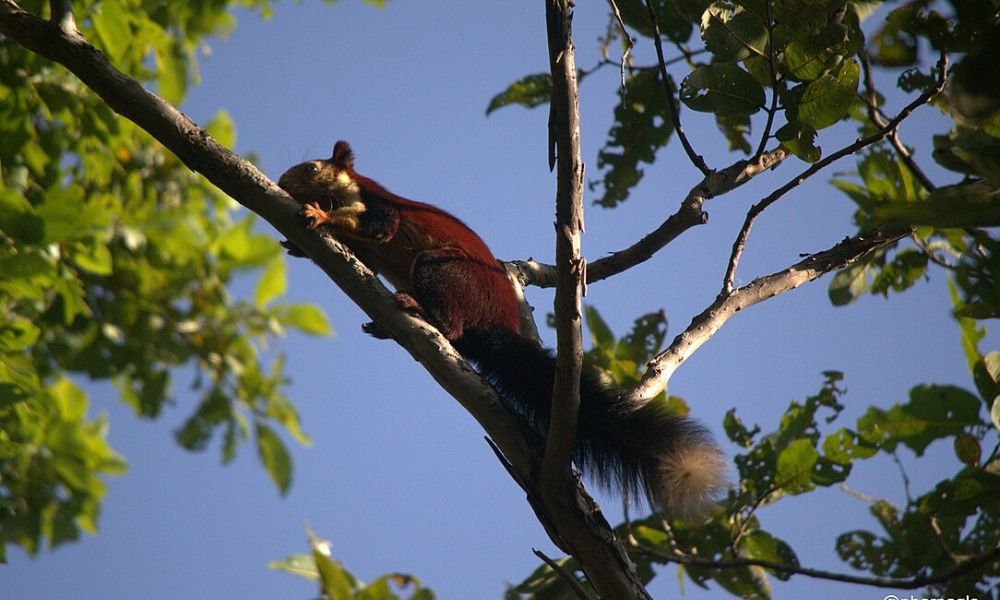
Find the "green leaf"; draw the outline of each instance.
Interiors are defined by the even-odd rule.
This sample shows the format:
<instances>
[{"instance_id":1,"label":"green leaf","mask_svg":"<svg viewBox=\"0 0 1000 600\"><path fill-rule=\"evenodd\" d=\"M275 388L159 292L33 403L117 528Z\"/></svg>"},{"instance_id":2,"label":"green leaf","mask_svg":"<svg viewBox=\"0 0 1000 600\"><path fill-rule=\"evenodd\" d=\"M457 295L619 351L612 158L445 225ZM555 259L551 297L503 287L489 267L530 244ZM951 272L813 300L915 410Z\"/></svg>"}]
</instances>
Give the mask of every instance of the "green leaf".
<instances>
[{"instance_id":1,"label":"green leaf","mask_svg":"<svg viewBox=\"0 0 1000 600\"><path fill-rule=\"evenodd\" d=\"M66 188L58 187L51 188L45 192L44 202L37 209L37 213L44 221L45 241L58 243L90 237L107 229L110 225L110 215L97 201L87 201L85 188L77 184L72 184Z\"/></svg>"},{"instance_id":2,"label":"green leaf","mask_svg":"<svg viewBox=\"0 0 1000 600\"><path fill-rule=\"evenodd\" d=\"M982 452L978 439L964 431L955 437L954 448L956 456L962 463L972 467L977 467L982 456Z\"/></svg>"},{"instance_id":3,"label":"green leaf","mask_svg":"<svg viewBox=\"0 0 1000 600\"><path fill-rule=\"evenodd\" d=\"M295 554L289 556L282 560L278 561L271 561L267 564L268 568L285 572L312 580L319 580L319 572L311 554Z\"/></svg>"},{"instance_id":4,"label":"green leaf","mask_svg":"<svg viewBox=\"0 0 1000 600\"><path fill-rule=\"evenodd\" d=\"M75 244L74 251L72 255L73 261L82 269L96 275L110 275L112 272L112 257L111 252L106 244L99 239L92 237Z\"/></svg>"},{"instance_id":5,"label":"green leaf","mask_svg":"<svg viewBox=\"0 0 1000 600\"><path fill-rule=\"evenodd\" d=\"M281 322L310 335L323 336L331 336L333 332L324 312L317 306L312 304L276 305L274 312Z\"/></svg>"},{"instance_id":6,"label":"green leaf","mask_svg":"<svg viewBox=\"0 0 1000 600\"><path fill-rule=\"evenodd\" d=\"M292 475L292 467L291 458L283 442L271 428L261 422L257 422L255 426L259 456L265 469L274 483L279 489L283 496L290 487Z\"/></svg>"},{"instance_id":7,"label":"green leaf","mask_svg":"<svg viewBox=\"0 0 1000 600\"><path fill-rule=\"evenodd\" d=\"M860 67L856 60L852 59L842 64L837 71L820 77L804 86L798 101L795 119L817 131L836 124L846 115L856 95L860 79Z\"/></svg>"},{"instance_id":8,"label":"green leaf","mask_svg":"<svg viewBox=\"0 0 1000 600\"><path fill-rule=\"evenodd\" d=\"M775 136L785 148L804 161L813 164L821 158L822 150L815 142L817 132L809 126L799 122L789 122L775 132Z\"/></svg>"},{"instance_id":9,"label":"green leaf","mask_svg":"<svg viewBox=\"0 0 1000 600\"><path fill-rule=\"evenodd\" d=\"M526 76L513 83L504 91L493 97L486 110L487 115L500 108L514 104L520 105L530 109L549 102L551 97L552 89L551 75L547 73L539 73Z\"/></svg>"},{"instance_id":10,"label":"green leaf","mask_svg":"<svg viewBox=\"0 0 1000 600\"><path fill-rule=\"evenodd\" d=\"M898 292L904 291L916 283L920 278L925 276L929 260L927 255L923 252L912 249L904 249L896 254L891 262L883 266L881 272L874 278L871 288L871 293L886 296L890 290Z\"/></svg>"},{"instance_id":11,"label":"green leaf","mask_svg":"<svg viewBox=\"0 0 1000 600\"><path fill-rule=\"evenodd\" d=\"M330 558L330 543L317 537L309 532L311 551L312 557L319 575L321 592L328 598L333 599L350 598L354 596L355 580L341 565Z\"/></svg>"},{"instance_id":12,"label":"green leaf","mask_svg":"<svg viewBox=\"0 0 1000 600\"><path fill-rule=\"evenodd\" d=\"M736 5L729 2L721 1L714 3L703 13L701 23L701 35L707 48L718 62L734 62L743 60L752 55L766 56L768 38L764 15L757 14L743 5Z\"/></svg>"},{"instance_id":13,"label":"green leaf","mask_svg":"<svg viewBox=\"0 0 1000 600\"><path fill-rule=\"evenodd\" d=\"M748 137L750 133L751 121L749 115L740 115L732 116L716 115L716 123L718 128L726 138L728 143L728 148L730 151L739 150L748 155L752 150Z\"/></svg>"},{"instance_id":14,"label":"green leaf","mask_svg":"<svg viewBox=\"0 0 1000 600\"><path fill-rule=\"evenodd\" d=\"M132 37L129 22L129 16L118 0L102 0L89 15L94 28L97 33L104 51L108 54L112 63L120 63L127 50Z\"/></svg>"},{"instance_id":15,"label":"green leaf","mask_svg":"<svg viewBox=\"0 0 1000 600\"><path fill-rule=\"evenodd\" d=\"M36 343L41 334L41 329L29 320L23 318L13 317L0 322L0 351L7 352L18 352L27 350Z\"/></svg>"},{"instance_id":16,"label":"green leaf","mask_svg":"<svg viewBox=\"0 0 1000 600\"><path fill-rule=\"evenodd\" d=\"M980 424L979 411L982 402L974 395L956 386L932 385L920 385L911 389L909 402L905 404L896 404L887 411L872 406L858 421L858 432L867 440L880 442L883 449L892 452L900 442L911 449L921 457L928 445L937 439L958 435L967 427Z\"/></svg>"},{"instance_id":17,"label":"green leaf","mask_svg":"<svg viewBox=\"0 0 1000 600\"><path fill-rule=\"evenodd\" d=\"M31 204L23 195L7 189L0 189L0 230L15 241L24 244L37 244L41 242L43 237L43 221L35 212Z\"/></svg>"},{"instance_id":18,"label":"green leaf","mask_svg":"<svg viewBox=\"0 0 1000 600\"><path fill-rule=\"evenodd\" d=\"M995 227L1000 225L1000 190L985 181L939 187L931 192L925 201L904 203L879 203L872 206L871 211L875 218L882 221L894 221L912 225L947 228Z\"/></svg>"},{"instance_id":19,"label":"green leaf","mask_svg":"<svg viewBox=\"0 0 1000 600\"><path fill-rule=\"evenodd\" d=\"M848 465L855 459L866 459L875 456L878 451L877 447L865 440L849 429L842 428L825 438L823 445L823 455L828 459L836 463Z\"/></svg>"},{"instance_id":20,"label":"green leaf","mask_svg":"<svg viewBox=\"0 0 1000 600\"><path fill-rule=\"evenodd\" d=\"M763 530L755 530L745 538L747 550L751 558L797 567L800 565L796 554L788 543ZM786 572L772 572L781 581L787 581L793 574Z\"/></svg>"},{"instance_id":21,"label":"green leaf","mask_svg":"<svg viewBox=\"0 0 1000 600\"><path fill-rule=\"evenodd\" d=\"M736 414L736 409L732 408L726 413L723 424L726 433L730 440L744 448L749 448L753 445L754 438L760 431L760 427L756 426L752 429L748 429Z\"/></svg>"},{"instance_id":22,"label":"green leaf","mask_svg":"<svg viewBox=\"0 0 1000 600\"><path fill-rule=\"evenodd\" d=\"M699 20L701 14L712 0L682 0L678 2L674 0L648 0L654 12L660 33L673 42L684 43L689 39L693 30L693 24ZM617 0L616 4L623 21L632 32L648 38L654 38L654 29L645 0Z\"/></svg>"},{"instance_id":23,"label":"green leaf","mask_svg":"<svg viewBox=\"0 0 1000 600\"><path fill-rule=\"evenodd\" d=\"M789 443L779 454L777 460L776 479L783 489L791 493L800 493L812 489L811 478L811 472L819 457L818 453L810 440L806 439L796 439Z\"/></svg>"},{"instance_id":24,"label":"green leaf","mask_svg":"<svg viewBox=\"0 0 1000 600\"><path fill-rule=\"evenodd\" d=\"M595 346L608 347L613 347L616 342L616 338L595 307L587 305L584 309L585 320Z\"/></svg>"},{"instance_id":25,"label":"green leaf","mask_svg":"<svg viewBox=\"0 0 1000 600\"><path fill-rule=\"evenodd\" d=\"M784 68L791 76L800 81L813 81L837 66L843 60L844 54L848 52L848 44L852 30L849 26L838 22L829 22L818 31L806 29L799 31L786 47Z\"/></svg>"},{"instance_id":26,"label":"green leaf","mask_svg":"<svg viewBox=\"0 0 1000 600\"><path fill-rule=\"evenodd\" d=\"M274 257L280 255L280 248L274 240L266 235L253 233L253 226L256 221L256 215L250 212L246 216L220 233L214 243L213 248L234 267L262 266Z\"/></svg>"},{"instance_id":27,"label":"green leaf","mask_svg":"<svg viewBox=\"0 0 1000 600\"><path fill-rule=\"evenodd\" d=\"M868 260L860 260L839 271L832 279L828 292L830 300L834 306L844 306L856 300L870 291L871 287L870 275L871 265Z\"/></svg>"},{"instance_id":28,"label":"green leaf","mask_svg":"<svg viewBox=\"0 0 1000 600\"><path fill-rule=\"evenodd\" d=\"M906 21L914 18L916 7L911 5L906 5L891 12L886 16L885 23L872 37L871 44L871 54L873 61L881 65L891 67L909 66L915 63L917 59L917 40L913 33L906 30Z\"/></svg>"},{"instance_id":29,"label":"green leaf","mask_svg":"<svg viewBox=\"0 0 1000 600\"><path fill-rule=\"evenodd\" d=\"M279 255L269 261L265 270L257 284L255 292L255 304L257 308L262 309L270 302L274 299L284 294L287 288L286 269L286 264L283 256Z\"/></svg>"},{"instance_id":30,"label":"green leaf","mask_svg":"<svg viewBox=\"0 0 1000 600\"><path fill-rule=\"evenodd\" d=\"M219 110L212 119L205 125L204 129L220 144L230 149L234 149L236 142L236 126L229 114L223 110Z\"/></svg>"},{"instance_id":31,"label":"green leaf","mask_svg":"<svg viewBox=\"0 0 1000 600\"><path fill-rule=\"evenodd\" d=\"M186 93L188 74L188 62L186 54L176 45L172 45L165 49L160 49L155 53L158 90L160 96L172 104L178 105L183 99Z\"/></svg>"},{"instance_id":32,"label":"green leaf","mask_svg":"<svg viewBox=\"0 0 1000 600\"><path fill-rule=\"evenodd\" d=\"M1000 394L992 400L992 406L990 414L991 416L991 420L995 428L1000 432Z\"/></svg>"},{"instance_id":33,"label":"green leaf","mask_svg":"<svg viewBox=\"0 0 1000 600\"><path fill-rule=\"evenodd\" d=\"M680 97L684 104L696 111L713 113L730 117L742 115L751 115L757 112L763 107L766 100L764 90L754 77L737 65L728 63L718 63L709 65L699 65L681 82Z\"/></svg>"},{"instance_id":34,"label":"green leaf","mask_svg":"<svg viewBox=\"0 0 1000 600\"><path fill-rule=\"evenodd\" d=\"M602 184L605 192L596 203L606 207L613 207L627 198L631 190L641 179L644 173L639 163L653 164L658 149L667 144L674 130L669 111L666 87L655 69L638 69L627 81L625 88L618 91L619 102L614 109L614 122L609 131L607 141L598 154L597 165L603 172ZM594 190L597 183L591 182L589 187Z\"/></svg>"}]
</instances>

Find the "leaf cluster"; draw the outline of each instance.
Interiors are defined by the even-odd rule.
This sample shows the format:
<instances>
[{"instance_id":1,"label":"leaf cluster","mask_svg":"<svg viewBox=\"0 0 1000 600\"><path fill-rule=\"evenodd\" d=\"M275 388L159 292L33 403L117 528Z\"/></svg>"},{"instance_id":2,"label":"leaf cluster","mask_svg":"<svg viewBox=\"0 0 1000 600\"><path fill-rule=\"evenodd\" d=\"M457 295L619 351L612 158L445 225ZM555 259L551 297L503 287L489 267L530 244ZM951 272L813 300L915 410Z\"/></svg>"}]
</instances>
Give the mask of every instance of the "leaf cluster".
<instances>
[{"instance_id":1,"label":"leaf cluster","mask_svg":"<svg viewBox=\"0 0 1000 600\"><path fill-rule=\"evenodd\" d=\"M307 529L310 545L310 554L293 554L282 560L273 561L268 564L269 568L285 572L318 582L321 599L330 600L432 600L435 596L431 590L423 586L420 580L412 575L401 573L389 573L381 576L369 583L364 583L337 561L331 558L331 543L316 536L312 531Z\"/></svg>"},{"instance_id":2,"label":"leaf cluster","mask_svg":"<svg viewBox=\"0 0 1000 600\"><path fill-rule=\"evenodd\" d=\"M125 463L105 445L105 419L86 420L88 396L74 380L110 381L138 416L155 419L174 398L178 367L193 367L194 412L176 432L177 441L188 450L204 449L219 431L223 461L231 461L240 443L254 435L264 467L283 493L291 483L291 461L276 425L306 444L294 407L284 394L283 358L268 355L266 342L291 328L317 335L330 333L324 314L314 306L278 302L286 287L282 248L270 237L255 231L255 216L238 214L236 204L132 124L116 117L106 105L67 72L11 43L0 46L0 290L0 552L10 542L34 554L44 540L50 547L76 537L79 529L93 533L103 488L100 477L121 472ZM107 1L74 3L81 30L119 64L141 80L155 82L162 93L178 101L193 78L194 50L206 34L222 34L232 22L225 3ZM226 146L235 144L235 126L221 111L205 128ZM253 300L234 298L228 289L237 277L259 276ZM42 3L29 3L25 8L42 11Z\"/></svg>"}]
</instances>

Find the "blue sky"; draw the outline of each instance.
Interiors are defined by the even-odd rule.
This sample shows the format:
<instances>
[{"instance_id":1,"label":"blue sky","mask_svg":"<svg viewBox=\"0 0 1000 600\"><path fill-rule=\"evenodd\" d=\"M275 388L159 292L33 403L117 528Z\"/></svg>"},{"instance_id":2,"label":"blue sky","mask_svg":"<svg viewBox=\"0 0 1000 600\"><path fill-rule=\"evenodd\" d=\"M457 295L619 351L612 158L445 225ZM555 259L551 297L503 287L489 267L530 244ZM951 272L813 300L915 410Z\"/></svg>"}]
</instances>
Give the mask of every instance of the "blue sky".
<instances>
[{"instance_id":1,"label":"blue sky","mask_svg":"<svg viewBox=\"0 0 1000 600\"><path fill-rule=\"evenodd\" d=\"M364 580L392 570L414 573L443 598L500 598L506 584L519 581L539 565L533 547L558 556L517 487L491 454L476 423L399 347L361 335L362 313L308 261L293 261L289 271L289 297L323 305L338 334L331 340L292 335L280 343L294 383L288 390L314 443L309 449L292 445L296 469L290 494L280 498L248 445L232 466L220 466L218 448L191 455L174 444L171 431L192 411L194 399L178 377L174 405L158 422L139 422L108 387L89 385L94 410L110 413L112 445L130 462L129 474L110 480L99 534L31 560L15 549L0 574L2 600L312 598L313 583L265 568L268 561L307 550L304 523L333 543L333 555ZM331 6L315 1L279 4L269 22L242 11L228 40L213 40L201 66L201 86L193 89L182 109L202 124L223 107L238 126L237 151L258 153L263 170L275 180L285 168L306 158L327 157L335 139L348 139L355 148L357 169L398 194L444 206L480 233L500 258L553 260L552 220L555 179L546 166L546 109L507 108L485 118L489 98L523 75L547 70L543 2L389 2L384 10L346 0ZM930 279L891 301L871 297L837 310L826 299L827 278L738 314L676 373L670 387L722 441L721 418L733 406L746 423L774 429L789 401L815 393L827 368L846 371L847 408L837 424L849 426L867 407L905 401L910 386L929 381L970 387L942 273L933 271ZM645 265L589 288L587 299L621 335L639 315L664 307L674 336L713 299L721 284L730 247L750 204L804 168L794 159L739 191L708 203L709 225L691 230ZM754 228L736 283L782 268L804 253L825 249L851 232L852 203L826 184L833 172L853 166L844 161L770 208ZM673 142L658 157L635 194L616 211L588 207L584 252L591 260L628 245L671 214L699 175ZM862 501L836 488L788 499L759 513L765 527L792 544L804 565L846 571L832 553L837 533L876 526ZM596 155L606 137L619 74L608 68L586 80L581 96L583 150L589 178L597 178ZM903 483L892 460L881 458L857 466L847 485L868 495L905 502ZM577 65L586 68L598 60L595 41L606 25L605 3L580 3L576 19ZM952 450L939 442L917 463L903 450L913 494L922 493L954 465ZM686 110L683 121L695 146L717 168L735 161L712 122ZM856 587L798 579L777 586L778 596L859 594ZM903 127L903 139L914 144L947 127L931 108L923 108ZM665 569L649 588L655 598L679 595L674 568ZM528 293L539 317L551 310L551 293L531 288ZM686 582L687 598L722 597L720 589L701 590ZM612 522L620 519L619 501L598 495ZM827 149L853 139L853 131L821 138ZM918 149L918 160L932 168L927 148ZM652 48L639 47L639 62L648 63ZM254 282L241 280L236 288L248 293Z\"/></svg>"}]
</instances>

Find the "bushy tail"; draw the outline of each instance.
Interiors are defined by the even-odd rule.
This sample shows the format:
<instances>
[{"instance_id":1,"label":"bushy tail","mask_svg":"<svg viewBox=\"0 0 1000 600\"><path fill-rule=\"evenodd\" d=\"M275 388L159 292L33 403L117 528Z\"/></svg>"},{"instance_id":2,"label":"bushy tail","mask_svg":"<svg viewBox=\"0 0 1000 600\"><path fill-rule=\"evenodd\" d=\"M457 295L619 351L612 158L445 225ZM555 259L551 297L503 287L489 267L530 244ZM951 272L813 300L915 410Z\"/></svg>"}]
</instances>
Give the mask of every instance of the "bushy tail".
<instances>
[{"instance_id":1,"label":"bushy tail","mask_svg":"<svg viewBox=\"0 0 1000 600\"><path fill-rule=\"evenodd\" d=\"M636 408L625 404L614 389L603 383L595 373L585 368L581 380L581 403L574 460L583 472L611 491L626 494L628 498L646 498L653 509L677 517L693 516L704 512L714 501L724 482L725 460L706 429L693 420L673 414L656 402ZM468 331L455 345L464 356L474 362L480 372L514 408L526 417L539 432L546 433L555 371L555 359L552 352L512 332L497 330L486 333Z\"/></svg>"}]
</instances>

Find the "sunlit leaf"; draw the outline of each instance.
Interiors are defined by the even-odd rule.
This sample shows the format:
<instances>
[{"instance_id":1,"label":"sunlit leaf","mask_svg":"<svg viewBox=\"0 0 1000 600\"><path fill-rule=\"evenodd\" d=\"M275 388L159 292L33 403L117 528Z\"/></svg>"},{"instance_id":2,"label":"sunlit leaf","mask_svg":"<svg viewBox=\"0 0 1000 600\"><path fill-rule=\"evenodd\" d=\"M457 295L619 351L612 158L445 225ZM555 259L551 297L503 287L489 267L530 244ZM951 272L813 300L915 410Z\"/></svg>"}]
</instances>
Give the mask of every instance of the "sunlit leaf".
<instances>
[{"instance_id":1,"label":"sunlit leaf","mask_svg":"<svg viewBox=\"0 0 1000 600\"><path fill-rule=\"evenodd\" d=\"M845 116L856 95L860 79L860 66L854 59L844 62L837 71L824 75L809 83L802 89L797 108L796 119L806 125L817 131L835 124Z\"/></svg>"},{"instance_id":2,"label":"sunlit leaf","mask_svg":"<svg viewBox=\"0 0 1000 600\"><path fill-rule=\"evenodd\" d=\"M259 456L265 469L282 494L286 494L291 485L292 471L291 459L283 442L271 428L259 421L255 428Z\"/></svg>"},{"instance_id":3,"label":"sunlit leaf","mask_svg":"<svg viewBox=\"0 0 1000 600\"><path fill-rule=\"evenodd\" d=\"M487 115L500 108L514 104L520 105L526 108L532 108L549 102L552 91L551 75L547 73L539 73L526 76L513 83L503 92L493 97L486 110Z\"/></svg>"},{"instance_id":4,"label":"sunlit leaf","mask_svg":"<svg viewBox=\"0 0 1000 600\"><path fill-rule=\"evenodd\" d=\"M284 294L287 288L286 271L286 264L284 258L279 255L268 262L267 266L257 284L255 291L255 303L258 308L263 308L274 299Z\"/></svg>"}]
</instances>

